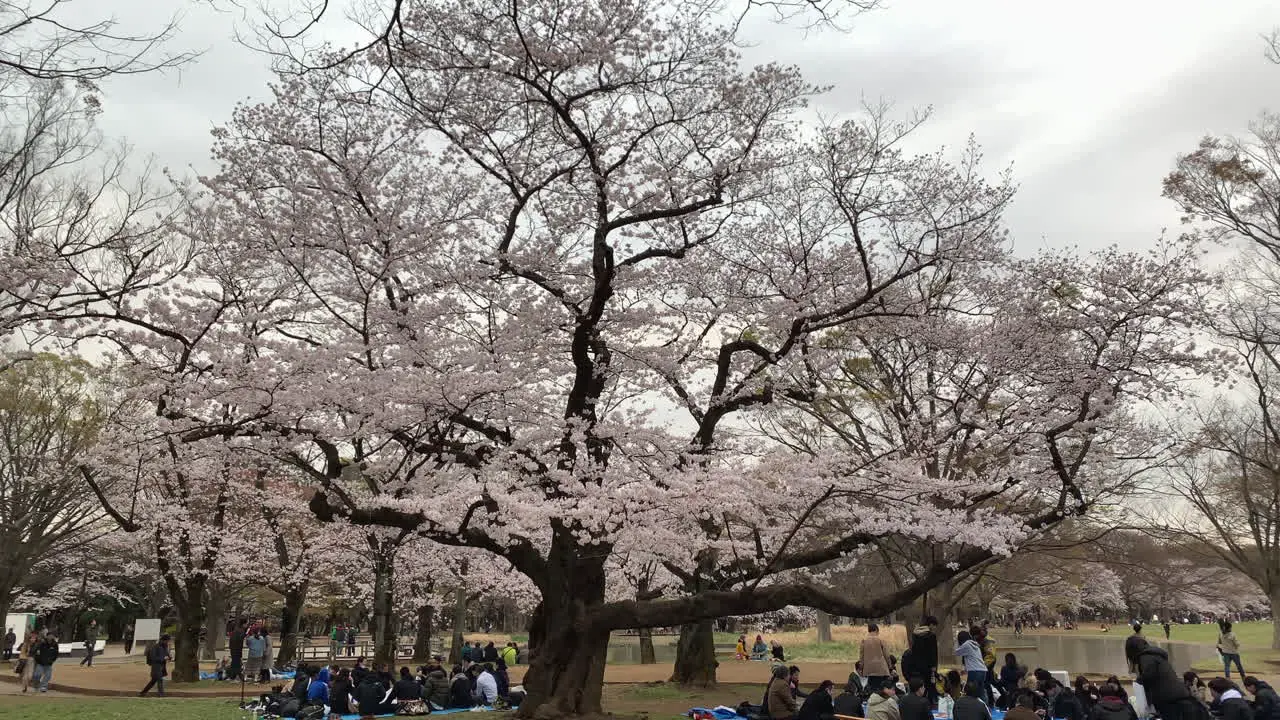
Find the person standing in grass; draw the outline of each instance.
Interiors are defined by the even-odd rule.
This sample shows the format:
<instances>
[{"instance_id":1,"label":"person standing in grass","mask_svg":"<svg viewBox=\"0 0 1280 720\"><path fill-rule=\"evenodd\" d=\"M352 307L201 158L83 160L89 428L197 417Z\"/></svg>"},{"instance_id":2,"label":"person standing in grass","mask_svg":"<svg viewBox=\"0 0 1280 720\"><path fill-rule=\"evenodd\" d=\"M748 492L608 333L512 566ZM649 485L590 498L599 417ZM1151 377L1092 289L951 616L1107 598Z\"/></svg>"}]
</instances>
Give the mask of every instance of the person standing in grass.
<instances>
[{"instance_id":1,"label":"person standing in grass","mask_svg":"<svg viewBox=\"0 0 1280 720\"><path fill-rule=\"evenodd\" d=\"M1241 664L1239 641L1232 630L1232 625L1230 621L1223 620L1219 622L1220 632L1217 644L1217 648L1221 654L1223 660L1225 677L1230 680L1231 674L1231 663L1234 662L1241 678L1246 676Z\"/></svg>"}]
</instances>

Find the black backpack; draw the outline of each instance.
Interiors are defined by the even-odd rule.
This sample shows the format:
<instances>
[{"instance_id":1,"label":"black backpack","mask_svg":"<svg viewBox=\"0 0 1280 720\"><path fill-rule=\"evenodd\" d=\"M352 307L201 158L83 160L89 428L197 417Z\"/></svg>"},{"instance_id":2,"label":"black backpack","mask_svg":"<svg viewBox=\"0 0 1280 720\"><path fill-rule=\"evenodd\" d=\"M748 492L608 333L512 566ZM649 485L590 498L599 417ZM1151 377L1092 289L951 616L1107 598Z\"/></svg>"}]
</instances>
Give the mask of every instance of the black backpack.
<instances>
[{"instance_id":1,"label":"black backpack","mask_svg":"<svg viewBox=\"0 0 1280 720\"><path fill-rule=\"evenodd\" d=\"M298 715L301 705L295 697L288 697L281 702L277 714L282 717L294 717Z\"/></svg>"},{"instance_id":2,"label":"black backpack","mask_svg":"<svg viewBox=\"0 0 1280 720\"><path fill-rule=\"evenodd\" d=\"M298 709L297 716L297 720L323 720L325 716L325 709L323 705L310 704Z\"/></svg>"}]
</instances>

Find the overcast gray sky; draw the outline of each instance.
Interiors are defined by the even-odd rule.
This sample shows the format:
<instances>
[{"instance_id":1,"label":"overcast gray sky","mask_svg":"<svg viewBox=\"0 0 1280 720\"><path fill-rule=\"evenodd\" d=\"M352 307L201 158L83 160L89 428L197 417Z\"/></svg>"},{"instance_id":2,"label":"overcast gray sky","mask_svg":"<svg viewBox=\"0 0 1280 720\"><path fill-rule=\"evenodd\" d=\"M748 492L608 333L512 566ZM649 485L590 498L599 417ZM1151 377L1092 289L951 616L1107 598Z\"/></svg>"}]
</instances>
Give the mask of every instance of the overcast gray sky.
<instances>
[{"instance_id":1,"label":"overcast gray sky","mask_svg":"<svg viewBox=\"0 0 1280 720\"><path fill-rule=\"evenodd\" d=\"M931 104L934 116L917 140L921 147L963 144L971 133L985 148L992 172L1011 163L1021 190L1008 219L1020 251L1047 245L1146 245L1165 227L1177 232L1177 208L1160 197L1160 182L1177 153L1191 149L1205 133L1242 133L1260 109L1280 109L1280 68L1265 61L1260 34L1280 22L1280 5L1271 0L1076 0L1066 4L1035 0L889 0L887 9L858 17L849 33L812 33L757 23L748 27L751 61L776 60L799 64L814 82L835 86L816 106L827 118L855 113L863 99L892 101L902 114ZM208 171L209 130L227 119L237 100L265 98L271 76L264 58L234 42L233 31L240 17L185 0L90 0L78 5L96 14L114 12L125 25L153 25L180 8L185 15L174 47L206 51L195 64L175 73L114 79L107 87L103 128L176 170Z\"/></svg>"}]
</instances>

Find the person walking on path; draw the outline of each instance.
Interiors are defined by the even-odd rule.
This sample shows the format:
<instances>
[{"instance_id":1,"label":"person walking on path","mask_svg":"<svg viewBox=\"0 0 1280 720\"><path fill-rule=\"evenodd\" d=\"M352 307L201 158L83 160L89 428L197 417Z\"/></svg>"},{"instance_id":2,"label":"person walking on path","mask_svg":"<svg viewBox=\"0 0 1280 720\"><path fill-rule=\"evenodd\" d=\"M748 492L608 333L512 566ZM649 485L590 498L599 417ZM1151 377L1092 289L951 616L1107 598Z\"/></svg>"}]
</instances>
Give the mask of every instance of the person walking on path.
<instances>
[{"instance_id":1,"label":"person walking on path","mask_svg":"<svg viewBox=\"0 0 1280 720\"><path fill-rule=\"evenodd\" d=\"M20 649L19 662L19 667L21 679L22 692L26 693L31 684L34 673L34 664L32 659L32 655L34 648L37 643L37 634L33 631L27 633L26 637Z\"/></svg>"},{"instance_id":2,"label":"person walking on path","mask_svg":"<svg viewBox=\"0 0 1280 720\"><path fill-rule=\"evenodd\" d=\"M171 638L167 634L161 636L159 641L147 651L146 659L150 669L150 679L139 694L140 697L145 696L153 686L157 689L157 696L165 697L164 686L164 680L167 675L167 663L169 659L169 652L168 643Z\"/></svg>"},{"instance_id":3,"label":"person walking on path","mask_svg":"<svg viewBox=\"0 0 1280 720\"><path fill-rule=\"evenodd\" d=\"M92 620L85 631L85 642L86 653L85 657L79 665L84 666L92 667L98 636L98 628L96 620Z\"/></svg>"},{"instance_id":4,"label":"person walking on path","mask_svg":"<svg viewBox=\"0 0 1280 720\"><path fill-rule=\"evenodd\" d=\"M31 683L36 686L39 692L43 693L47 692L51 681L53 665L57 661L59 649L57 638L51 634L44 637L36 646L32 652L31 659L35 666L33 672Z\"/></svg>"},{"instance_id":5,"label":"person walking on path","mask_svg":"<svg viewBox=\"0 0 1280 720\"><path fill-rule=\"evenodd\" d=\"M16 636L13 628L9 628L3 639L3 660L8 663L12 658L14 646L16 645Z\"/></svg>"},{"instance_id":6,"label":"person walking on path","mask_svg":"<svg viewBox=\"0 0 1280 720\"><path fill-rule=\"evenodd\" d=\"M1220 628L1220 633L1217 644L1217 648L1221 654L1223 660L1225 677L1230 680L1231 674L1231 663L1234 662L1241 678L1244 678L1246 674L1242 667L1241 663L1239 642L1233 631L1231 622L1224 620L1219 622Z\"/></svg>"},{"instance_id":7,"label":"person walking on path","mask_svg":"<svg viewBox=\"0 0 1280 720\"><path fill-rule=\"evenodd\" d=\"M879 629L877 624L871 622L867 627L867 635L861 642L859 659L866 677L866 691L870 693L876 693L882 685L890 680L889 653L884 643L879 636Z\"/></svg>"}]
</instances>

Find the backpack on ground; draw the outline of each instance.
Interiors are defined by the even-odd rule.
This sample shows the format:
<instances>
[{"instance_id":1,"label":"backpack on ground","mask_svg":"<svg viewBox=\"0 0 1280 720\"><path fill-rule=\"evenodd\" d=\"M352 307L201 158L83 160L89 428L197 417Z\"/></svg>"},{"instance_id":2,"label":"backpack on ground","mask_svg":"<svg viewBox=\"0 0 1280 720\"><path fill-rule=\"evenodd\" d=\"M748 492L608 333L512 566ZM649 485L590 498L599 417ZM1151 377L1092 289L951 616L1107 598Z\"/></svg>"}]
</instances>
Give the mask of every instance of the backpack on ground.
<instances>
[{"instance_id":1,"label":"backpack on ground","mask_svg":"<svg viewBox=\"0 0 1280 720\"><path fill-rule=\"evenodd\" d=\"M316 704L310 704L300 708L297 713L297 720L324 720L325 716L325 706Z\"/></svg>"},{"instance_id":2,"label":"backpack on ground","mask_svg":"<svg viewBox=\"0 0 1280 720\"><path fill-rule=\"evenodd\" d=\"M296 717L301 707L301 705L296 698L290 696L282 701L278 710L275 714L285 717Z\"/></svg>"}]
</instances>

